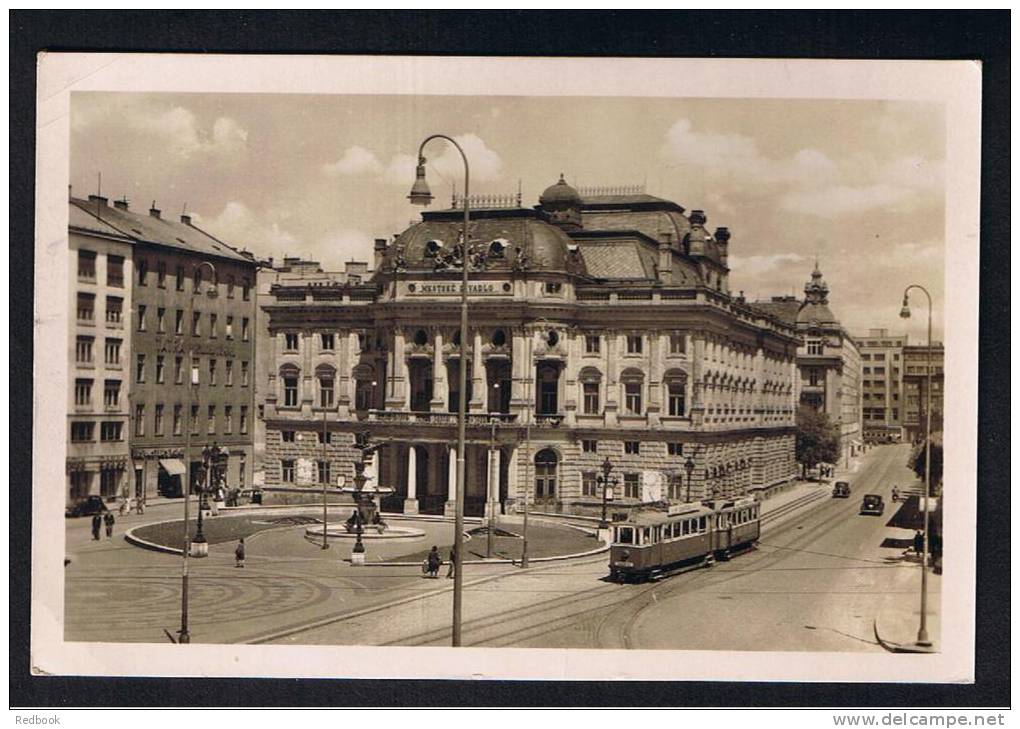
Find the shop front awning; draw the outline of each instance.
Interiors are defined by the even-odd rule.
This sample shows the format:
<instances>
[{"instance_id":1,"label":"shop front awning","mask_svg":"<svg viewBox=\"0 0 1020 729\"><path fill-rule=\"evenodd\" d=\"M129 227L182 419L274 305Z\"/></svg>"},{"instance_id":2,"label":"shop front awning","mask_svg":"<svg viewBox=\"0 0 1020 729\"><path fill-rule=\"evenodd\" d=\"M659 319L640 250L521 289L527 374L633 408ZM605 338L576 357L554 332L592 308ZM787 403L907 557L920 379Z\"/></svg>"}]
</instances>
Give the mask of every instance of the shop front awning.
<instances>
[{"instance_id":1,"label":"shop front awning","mask_svg":"<svg viewBox=\"0 0 1020 729\"><path fill-rule=\"evenodd\" d=\"M187 472L183 462L179 459L160 459L159 462L160 466L171 476L179 475L183 475Z\"/></svg>"}]
</instances>

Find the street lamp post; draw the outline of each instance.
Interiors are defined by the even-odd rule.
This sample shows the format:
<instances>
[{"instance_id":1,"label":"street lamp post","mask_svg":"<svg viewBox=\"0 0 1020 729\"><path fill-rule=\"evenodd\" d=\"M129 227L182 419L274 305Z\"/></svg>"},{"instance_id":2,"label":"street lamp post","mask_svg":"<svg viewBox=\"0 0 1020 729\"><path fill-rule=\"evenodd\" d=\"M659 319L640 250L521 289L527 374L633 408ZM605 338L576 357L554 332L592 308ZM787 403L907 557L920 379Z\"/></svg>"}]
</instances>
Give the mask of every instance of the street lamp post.
<instances>
[{"instance_id":1,"label":"street lamp post","mask_svg":"<svg viewBox=\"0 0 1020 729\"><path fill-rule=\"evenodd\" d=\"M462 601L463 525L465 489L466 453L467 375L466 356L468 337L468 278L470 237L469 188L470 173L467 157L460 145L451 137L441 134L433 134L424 139L419 147L415 181L408 198L412 204L429 205L433 198L425 178L425 167L426 159L423 154L426 144L434 139L443 139L453 146L459 153L464 164L464 212L461 242L461 261L462 269L460 325L460 357L458 371L459 392L458 401L458 436L455 507L453 616L452 621L452 646L458 648L461 644Z\"/></svg>"},{"instance_id":2,"label":"street lamp post","mask_svg":"<svg viewBox=\"0 0 1020 729\"><path fill-rule=\"evenodd\" d=\"M493 550L494 517L496 506L496 501L493 497L493 488L499 489L499 470L495 456L496 440L496 430L498 418L490 416L490 430L489 469L487 496L488 516L486 558L491 558ZM498 388L498 382L495 387Z\"/></svg>"},{"instance_id":3,"label":"street lamp post","mask_svg":"<svg viewBox=\"0 0 1020 729\"><path fill-rule=\"evenodd\" d=\"M696 465L692 457L688 456L684 464L684 468L687 475L687 486L685 502L690 504L691 488L692 476L695 469Z\"/></svg>"},{"instance_id":4,"label":"street lamp post","mask_svg":"<svg viewBox=\"0 0 1020 729\"><path fill-rule=\"evenodd\" d=\"M329 548L327 532L328 528L327 498L328 466L327 442L328 436L327 410L323 402L322 458L323 464L321 476L322 484L323 531L321 549L325 550Z\"/></svg>"},{"instance_id":5,"label":"street lamp post","mask_svg":"<svg viewBox=\"0 0 1020 729\"><path fill-rule=\"evenodd\" d=\"M190 644L190 636L188 623L189 601L188 586L189 579L188 568L189 564L188 560L191 549L190 528L190 500L191 478L190 443L191 427L191 402L194 387L198 385L198 370L193 366L194 347L190 340L186 348L187 364L190 372L187 398L189 410L187 416L184 457L184 537L182 557L181 624L178 641L182 644ZM193 280L196 286L189 299L189 317L185 324L194 327L194 295L198 293L198 273L202 266L209 266L213 275L213 284L208 294L211 299L216 298L218 291L218 279L214 265L208 261L202 261L193 266Z\"/></svg>"},{"instance_id":6,"label":"street lamp post","mask_svg":"<svg viewBox=\"0 0 1020 729\"><path fill-rule=\"evenodd\" d=\"M923 546L921 558L921 576L920 621L916 643L920 647L928 648L932 645L927 632L927 573L929 526L929 498L931 494L931 466L930 462L931 440L931 395L932 373L932 299L930 294L922 285L910 284L904 291L902 308L900 314L901 318L910 318L909 297L910 289L917 289L925 294L928 304L926 381L925 448L925 488L923 504Z\"/></svg>"},{"instance_id":7,"label":"street lamp post","mask_svg":"<svg viewBox=\"0 0 1020 729\"><path fill-rule=\"evenodd\" d=\"M607 455L601 466L602 474L596 481L601 485L602 491L601 518L599 529L605 529L609 527L609 523L607 517L607 503L614 499L613 491L614 487L618 484L618 480L610 477L612 471L614 466Z\"/></svg>"}]
</instances>

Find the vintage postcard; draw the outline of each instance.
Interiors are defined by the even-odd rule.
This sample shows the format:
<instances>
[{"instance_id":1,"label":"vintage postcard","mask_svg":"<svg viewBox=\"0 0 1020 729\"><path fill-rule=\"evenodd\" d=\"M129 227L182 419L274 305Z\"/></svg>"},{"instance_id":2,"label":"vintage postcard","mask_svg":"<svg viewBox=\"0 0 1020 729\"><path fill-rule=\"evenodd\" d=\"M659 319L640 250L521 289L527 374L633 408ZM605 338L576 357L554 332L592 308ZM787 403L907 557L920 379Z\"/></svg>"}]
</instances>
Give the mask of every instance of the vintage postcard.
<instances>
[{"instance_id":1,"label":"vintage postcard","mask_svg":"<svg viewBox=\"0 0 1020 729\"><path fill-rule=\"evenodd\" d=\"M967 62L224 56L54 53L39 57L35 371L35 388L32 653L36 673L98 675L971 682L973 675L980 65Z\"/></svg>"}]
</instances>

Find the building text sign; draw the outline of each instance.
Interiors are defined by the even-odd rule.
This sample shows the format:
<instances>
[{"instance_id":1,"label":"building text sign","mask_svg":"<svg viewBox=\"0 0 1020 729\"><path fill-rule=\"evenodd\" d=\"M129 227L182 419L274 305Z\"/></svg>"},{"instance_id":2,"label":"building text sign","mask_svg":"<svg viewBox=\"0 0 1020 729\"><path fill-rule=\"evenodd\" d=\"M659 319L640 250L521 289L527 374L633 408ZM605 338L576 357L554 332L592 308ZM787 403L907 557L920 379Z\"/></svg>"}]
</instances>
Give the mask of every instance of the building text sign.
<instances>
[{"instance_id":1,"label":"building text sign","mask_svg":"<svg viewBox=\"0 0 1020 729\"><path fill-rule=\"evenodd\" d=\"M457 281L413 281L406 284L406 291L409 296L461 296L463 282ZM468 294L474 296L508 296L512 294L513 288L509 282L493 281L468 282Z\"/></svg>"}]
</instances>

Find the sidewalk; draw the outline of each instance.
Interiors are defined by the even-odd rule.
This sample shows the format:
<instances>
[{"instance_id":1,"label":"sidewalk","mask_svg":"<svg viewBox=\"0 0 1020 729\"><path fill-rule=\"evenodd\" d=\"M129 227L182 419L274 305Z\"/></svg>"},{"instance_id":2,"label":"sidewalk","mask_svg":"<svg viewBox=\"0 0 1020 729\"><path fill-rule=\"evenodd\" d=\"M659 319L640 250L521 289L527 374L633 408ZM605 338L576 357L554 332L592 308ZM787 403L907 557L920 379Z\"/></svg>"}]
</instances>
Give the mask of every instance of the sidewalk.
<instances>
[{"instance_id":1,"label":"sidewalk","mask_svg":"<svg viewBox=\"0 0 1020 729\"><path fill-rule=\"evenodd\" d=\"M941 646L941 577L929 570L927 589L927 622L926 629L932 646L926 647L916 645L920 619L920 578L918 567L916 581L918 585L918 592L907 599L900 596L890 600L883 609L879 611L874 623L874 633L879 644L888 651L898 653L934 653L939 651Z\"/></svg>"}]
</instances>

